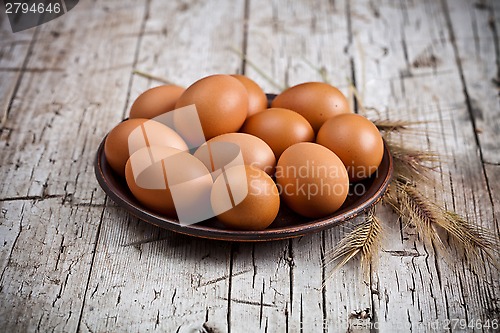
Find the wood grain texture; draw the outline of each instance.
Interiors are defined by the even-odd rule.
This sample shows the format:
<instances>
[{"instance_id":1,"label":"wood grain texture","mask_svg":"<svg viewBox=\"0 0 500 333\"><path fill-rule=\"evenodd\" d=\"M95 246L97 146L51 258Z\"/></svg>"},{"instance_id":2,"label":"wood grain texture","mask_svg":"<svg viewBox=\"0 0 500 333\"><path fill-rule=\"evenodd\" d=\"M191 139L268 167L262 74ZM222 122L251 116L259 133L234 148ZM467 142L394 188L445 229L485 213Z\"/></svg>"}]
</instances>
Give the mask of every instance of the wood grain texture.
<instances>
[{"instance_id":1,"label":"wood grain texture","mask_svg":"<svg viewBox=\"0 0 500 333\"><path fill-rule=\"evenodd\" d=\"M230 330L231 319L229 310L231 275L249 274L249 269L235 270L231 266L232 251L231 244L223 242L214 242L190 238L163 231L132 218L122 212L118 220L115 210L104 215L94 264L90 278L80 329L85 332L94 332L124 330L140 331L145 330L174 331L205 323L223 332ZM244 7L240 4L193 1L179 2L149 1L136 44L134 68L173 81L177 84L187 86L203 76L216 73L232 73L238 71L242 61L229 50L236 45L241 45L243 36L242 22ZM130 78L130 96L122 117L127 117L129 106L138 95L146 89L160 83L135 75Z\"/></svg>"},{"instance_id":2,"label":"wood grain texture","mask_svg":"<svg viewBox=\"0 0 500 333\"><path fill-rule=\"evenodd\" d=\"M36 40L35 28L15 35L11 31L8 18L3 15L0 19L0 71L2 79L0 82L0 124L2 129L1 134L2 139L7 139L13 129L4 126L13 101L14 96L20 84L21 72L28 70L41 70L39 69L26 69L26 65L30 55L30 51Z\"/></svg>"},{"instance_id":3,"label":"wood grain texture","mask_svg":"<svg viewBox=\"0 0 500 333\"><path fill-rule=\"evenodd\" d=\"M127 91L126 78L130 75L132 59L130 43L136 40L127 36L139 28L141 15L141 8L122 8L119 2L106 2L107 7L91 3L81 4L71 12L71 19L59 18L35 29L36 39L25 64L16 74L20 83L11 95L2 90L2 98L13 99L5 122L2 127L0 174L1 180L0 198L2 235L1 254L0 300L2 331L76 331L79 323L95 246L105 202L105 195L99 189L90 163L94 158L95 150L102 137L121 116ZM21 33L8 37L22 45L31 34ZM26 57L24 49L10 57Z\"/></svg>"},{"instance_id":4,"label":"wood grain texture","mask_svg":"<svg viewBox=\"0 0 500 333\"><path fill-rule=\"evenodd\" d=\"M2 331L76 331L83 305L82 301L86 288L85 276L89 273L96 234L101 219L102 211L101 207L60 205L60 198L51 198L44 200L18 200L1 203L2 215L1 231L0 292L0 322L2 322Z\"/></svg>"},{"instance_id":5,"label":"wood grain texture","mask_svg":"<svg viewBox=\"0 0 500 333\"><path fill-rule=\"evenodd\" d=\"M143 90L161 83L132 73L135 69L187 86L202 76L217 73L246 73L268 92L278 93L283 87L307 81L327 80L348 95L350 82L357 86L370 119L423 120L416 133L399 138L405 146L436 151L442 155L436 187L424 188L428 196L498 234L500 229L499 114L498 94L500 5L498 1L449 0L263 1L154 1L113 1L80 2L70 13L37 28L13 35L4 16L0 22L0 110L5 116L0 127L0 327L6 331L44 331L85 332L149 331L186 332L203 326L211 332L442 332L447 320L465 320L468 324L500 319L500 273L487 265L484 278L469 271L463 261L452 267L436 247L426 245L411 228L406 228L386 206L376 208L386 230L380 254L366 276L356 259L335 273L321 289L322 280L331 273L331 265L324 267L330 249L363 218L327 231L291 240L253 244L241 244L201 240L168 232L137 220L113 204L98 187L93 172L94 153L103 136L127 115L131 103ZM257 67L277 83L271 83L258 73ZM357 103L351 103L358 113L365 112ZM458 327L451 331L473 331Z\"/></svg>"},{"instance_id":6,"label":"wood grain texture","mask_svg":"<svg viewBox=\"0 0 500 333\"><path fill-rule=\"evenodd\" d=\"M318 234L306 236L286 242L277 242L267 245L263 251L260 244L251 245L241 244L235 263L239 266L255 266L254 276L243 275L233 279L231 296L259 306L249 306L245 304L232 304L231 315L234 330L238 332L248 329L251 318L259 317L259 325L249 326L256 332L289 331L346 331L350 325L349 312L370 307L369 290L362 279L352 280L342 269L326 288L321 288L323 279L331 272L324 264L325 253L347 230L344 226ZM346 1L329 2L320 1L291 3L283 1L250 1L246 55L248 60L244 72L255 80L267 91L279 93L280 88L308 81L322 81L325 77L346 93L351 75L350 57L347 52L350 42L346 12ZM254 66L268 74L273 82L267 80L258 73ZM349 265L355 275L358 271L355 265ZM266 260L266 265L257 265L261 260Z\"/></svg>"},{"instance_id":7,"label":"wood grain texture","mask_svg":"<svg viewBox=\"0 0 500 333\"><path fill-rule=\"evenodd\" d=\"M374 7L368 2L357 2L352 11L354 38L358 40L356 52L356 73L364 84L365 107L378 109L381 114L375 116L427 122L414 137L404 137L404 145L439 152L443 157L438 176L438 187L427 189L427 195L465 216L471 221L494 229L496 221L492 211L487 180L483 171L483 166L461 79L462 72L456 61L457 51L442 3L432 1L395 3L388 1ZM442 329L445 321L467 318L467 322L476 320L485 321L498 311L498 303L493 296L498 290L498 271L488 271L485 280L479 279L459 263L457 267L450 267L436 248L427 246L416 238L414 229L401 230L396 224L387 235L388 242L379 260L380 268L373 275L372 295L374 312L381 331L426 331L436 324Z\"/></svg>"},{"instance_id":8,"label":"wood grain texture","mask_svg":"<svg viewBox=\"0 0 500 333\"><path fill-rule=\"evenodd\" d=\"M499 76L500 54L500 38L498 34L498 25L495 21L495 15L499 15L500 7L497 1L489 1L481 3L468 1L445 1L443 9L451 35L458 68L460 72L465 100L480 146L481 157L484 162L492 164L500 164L500 157L498 152L500 137L500 113L488 111L497 109L500 104L499 90L500 86Z\"/></svg>"}]
</instances>

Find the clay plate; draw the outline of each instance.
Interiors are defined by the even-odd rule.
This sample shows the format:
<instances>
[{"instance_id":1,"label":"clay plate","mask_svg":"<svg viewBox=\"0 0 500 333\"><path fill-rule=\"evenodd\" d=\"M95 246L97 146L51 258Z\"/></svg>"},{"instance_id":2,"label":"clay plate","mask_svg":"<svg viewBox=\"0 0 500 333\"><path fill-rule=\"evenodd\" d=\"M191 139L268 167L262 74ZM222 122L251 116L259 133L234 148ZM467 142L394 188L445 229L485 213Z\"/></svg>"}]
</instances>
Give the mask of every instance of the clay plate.
<instances>
[{"instance_id":1,"label":"clay plate","mask_svg":"<svg viewBox=\"0 0 500 333\"><path fill-rule=\"evenodd\" d=\"M311 219L300 216L288 209L285 204L281 205L279 213L276 219L267 229L260 231L240 231L227 229L215 218L188 226L181 226L178 221L158 214L142 206L133 196L127 187L125 179L116 174L106 161L104 153L104 138L97 151L95 162L95 169L96 177L101 187L114 202L128 211L133 215L144 221L159 227L183 234L197 237L229 241L268 241L296 237L324 230L341 224L361 214L379 201L385 193L393 173L393 163L389 150L385 144L383 160L376 173L364 181L351 185L348 198L341 208L332 215L318 219Z\"/></svg>"}]
</instances>

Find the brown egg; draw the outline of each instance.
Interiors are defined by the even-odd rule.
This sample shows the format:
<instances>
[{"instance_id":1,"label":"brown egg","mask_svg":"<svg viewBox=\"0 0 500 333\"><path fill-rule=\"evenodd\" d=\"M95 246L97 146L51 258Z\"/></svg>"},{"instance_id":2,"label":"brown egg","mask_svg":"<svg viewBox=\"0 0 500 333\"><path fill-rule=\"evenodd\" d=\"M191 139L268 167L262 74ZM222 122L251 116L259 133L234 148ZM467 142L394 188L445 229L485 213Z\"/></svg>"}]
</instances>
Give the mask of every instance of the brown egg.
<instances>
[{"instance_id":1,"label":"brown egg","mask_svg":"<svg viewBox=\"0 0 500 333\"><path fill-rule=\"evenodd\" d=\"M347 100L343 94L336 88L328 84L319 82L309 82L300 84L287 89L277 96L273 101L271 107L277 107L286 108L297 112L306 118L312 126L316 133L325 121L334 116L343 113L350 113L349 105Z\"/></svg>"},{"instance_id":2,"label":"brown egg","mask_svg":"<svg viewBox=\"0 0 500 333\"><path fill-rule=\"evenodd\" d=\"M266 95L262 89L257 83L246 76L242 75L230 75L237 79L244 85L247 91L249 100L249 104L247 118L253 115L266 109L268 104Z\"/></svg>"},{"instance_id":3,"label":"brown egg","mask_svg":"<svg viewBox=\"0 0 500 333\"><path fill-rule=\"evenodd\" d=\"M349 189L349 179L345 167L340 159L328 149L315 143L298 143L285 150L278 161L275 174L279 190L284 201L292 210L305 217L318 218L330 215L340 208L346 199Z\"/></svg>"},{"instance_id":4,"label":"brown egg","mask_svg":"<svg viewBox=\"0 0 500 333\"><path fill-rule=\"evenodd\" d=\"M125 174L125 165L130 155L139 149L146 146L153 145L172 147L182 150L189 150L183 139L174 131L170 128L158 122L151 120L138 118L123 121L110 131L105 141L104 152L107 160L112 169L122 176Z\"/></svg>"},{"instance_id":5,"label":"brown egg","mask_svg":"<svg viewBox=\"0 0 500 333\"><path fill-rule=\"evenodd\" d=\"M261 139L252 135L244 133L228 133L217 136L211 139L205 144L200 147L194 154L194 156L201 160L206 165L209 170L214 171L215 167L212 153L215 150L227 150L225 145L217 145L217 143L233 143L239 146L245 164L250 165L263 170L271 176L274 172L274 168L276 164L276 160L272 149Z\"/></svg>"},{"instance_id":6,"label":"brown egg","mask_svg":"<svg viewBox=\"0 0 500 333\"><path fill-rule=\"evenodd\" d=\"M355 182L369 177L376 171L382 160L384 149L384 144L380 133L376 126L369 120L360 115L354 114L343 114L330 119L323 125L318 133L317 139L317 143L326 147L338 155L346 167L351 181Z\"/></svg>"},{"instance_id":7,"label":"brown egg","mask_svg":"<svg viewBox=\"0 0 500 333\"><path fill-rule=\"evenodd\" d=\"M143 148L134 153L127 162L125 168L125 176L127 184L132 193L136 199L148 208L156 212L172 217L176 216L175 208L172 196L169 188L165 185L166 181L163 172L163 168L161 160L181 151L173 148L155 146ZM141 166L132 168L132 165L139 164Z\"/></svg>"},{"instance_id":8,"label":"brown egg","mask_svg":"<svg viewBox=\"0 0 500 333\"><path fill-rule=\"evenodd\" d=\"M262 230L268 227L274 220L278 213L280 205L280 200L278 190L276 185L268 174L261 170L250 166L236 166L228 169L216 179L212 189L211 196L212 209L222 223L227 227L231 229L246 230Z\"/></svg>"},{"instance_id":9,"label":"brown egg","mask_svg":"<svg viewBox=\"0 0 500 333\"><path fill-rule=\"evenodd\" d=\"M174 85L163 85L149 89L142 93L134 102L130 111L130 118L144 118L151 119L174 109L178 99L185 90L184 88Z\"/></svg>"},{"instance_id":10,"label":"brown egg","mask_svg":"<svg viewBox=\"0 0 500 333\"><path fill-rule=\"evenodd\" d=\"M200 221L213 216L210 203L210 194L213 181L207 168L197 159L188 153L174 148L155 146L143 148L132 154L125 167L125 175L127 183L134 197L146 207L158 213L171 217L178 217L182 224L194 223L198 217Z\"/></svg>"},{"instance_id":11,"label":"brown egg","mask_svg":"<svg viewBox=\"0 0 500 333\"><path fill-rule=\"evenodd\" d=\"M179 99L176 104L176 108L182 107L194 104L196 107L206 141L218 135L226 133L235 132L239 130L246 118L248 110L248 94L243 84L233 77L226 75L213 75L204 78L196 82L186 89ZM175 112L174 119L175 128L188 143L192 143L196 141L196 137L193 137L193 119L190 117L183 117L184 112Z\"/></svg>"},{"instance_id":12,"label":"brown egg","mask_svg":"<svg viewBox=\"0 0 500 333\"><path fill-rule=\"evenodd\" d=\"M314 140L314 132L311 126L304 117L297 113L287 109L279 108L271 108L259 113L258 113L247 119L241 130L242 132L254 135L260 138L268 144L274 153L277 160L282 152L290 146L300 142L309 142Z\"/></svg>"}]
</instances>

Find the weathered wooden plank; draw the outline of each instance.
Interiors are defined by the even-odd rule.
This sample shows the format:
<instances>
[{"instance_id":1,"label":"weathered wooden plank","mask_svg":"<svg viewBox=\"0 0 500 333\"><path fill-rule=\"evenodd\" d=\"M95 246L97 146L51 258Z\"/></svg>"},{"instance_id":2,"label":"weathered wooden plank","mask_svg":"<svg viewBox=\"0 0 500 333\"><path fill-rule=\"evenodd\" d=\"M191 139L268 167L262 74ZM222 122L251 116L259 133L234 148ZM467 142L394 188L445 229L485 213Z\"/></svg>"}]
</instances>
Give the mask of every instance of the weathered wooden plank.
<instances>
[{"instance_id":1,"label":"weathered wooden plank","mask_svg":"<svg viewBox=\"0 0 500 333\"><path fill-rule=\"evenodd\" d=\"M470 1L462 0L453 2L444 2L444 12L449 14L449 23L455 37L454 42L456 46L455 52L460 60L461 65L458 69L463 75L463 84L467 93L465 97L465 102L468 111L474 120L474 127L480 148L483 165L500 163L500 142L497 137L500 132L500 120L499 116L500 98L496 77L500 63L500 56L497 51L500 41L496 31L495 15L500 11L499 2L474 3ZM485 204L493 204L491 194L495 186L492 181L494 179L485 174L489 187L488 193L482 193L481 201ZM485 226L498 228L500 221L496 219L492 221L485 220ZM481 213L476 210L480 217L479 221L483 221ZM466 29L468 25L472 29Z\"/></svg>"},{"instance_id":2,"label":"weathered wooden plank","mask_svg":"<svg viewBox=\"0 0 500 333\"><path fill-rule=\"evenodd\" d=\"M486 2L486 10L479 4L448 2L341 1L301 3L249 0L246 5L226 2L203 3L195 1L183 3L151 1L144 25L145 4L125 4L121 1L82 3L66 16L40 27L24 72L20 72L34 29L20 34L3 35L8 27L3 19L0 46L0 110L9 104L15 82L21 78L7 121L2 129L0 175L0 322L3 330L110 331L170 331L207 321L207 326L221 332L304 331L352 332L369 331L428 331L438 324L439 332L447 319L484 320L498 318L498 272L487 269L485 280L468 272L466 268L450 269L434 248L424 247L411 228L402 230L394 215L382 206L377 210L387 229L379 266L373 266L371 277L364 277L356 260L335 274L321 291L321 280L330 271L322 269L324 255L352 225L295 240L260 244L233 244L199 240L162 231L137 220L109 202L96 186L91 161L102 136L124 116L136 95L157 83L131 74L133 67L184 85L210 73L245 71L269 92L280 92L234 54L229 48L243 49L251 61L282 85L323 79L307 62L325 70L332 82L346 91L348 79L355 81L368 107L376 107L384 118L432 121L420 129L426 136L405 137L405 144L438 151L447 156L439 177L445 189L426 192L476 222L499 230L498 166L481 163L473 129L482 129L478 136L485 162L499 163L495 147L498 101L487 81L494 66L494 34L488 26L491 14L499 22L499 1ZM471 120L460 74L483 116L473 113L476 127ZM450 26L442 6L447 4L456 42L450 40ZM352 311L368 309L371 318L358 320ZM466 27L472 26L472 44L466 44L471 36Z\"/></svg>"},{"instance_id":3,"label":"weathered wooden plank","mask_svg":"<svg viewBox=\"0 0 500 333\"><path fill-rule=\"evenodd\" d=\"M19 84L20 77L27 60L30 48L34 41L35 29L32 29L14 34L11 30L9 22L6 16L2 15L0 19L0 71L1 75L0 88L0 125L2 138L7 137L12 129L4 127L11 101Z\"/></svg>"},{"instance_id":4,"label":"weathered wooden plank","mask_svg":"<svg viewBox=\"0 0 500 333\"><path fill-rule=\"evenodd\" d=\"M370 314L372 313L371 288L370 276L361 267L359 260L354 259L343 267L333 272L335 263L330 263L323 272L326 282L323 292L323 298L325 302L324 308L323 323L324 331L329 332L354 332L358 333L370 331ZM364 219L361 216L345 224L325 233L325 240L322 249L325 253L321 255L328 261L329 257L329 253L345 235L353 230ZM367 315L361 316L364 311Z\"/></svg>"},{"instance_id":5,"label":"weathered wooden plank","mask_svg":"<svg viewBox=\"0 0 500 333\"><path fill-rule=\"evenodd\" d=\"M443 189L428 189L428 194L446 202L449 208L463 214L471 221L493 227L493 215L488 197L488 191L474 135L474 131L467 108L448 28L441 4L432 1L396 3L389 1L371 7L369 2L357 2L351 10L355 39L359 41L355 53L357 78L366 77L365 106L377 108L385 118L428 121L414 137L404 137L405 144L425 150L435 150L444 156L438 177ZM396 223L393 228L388 230L379 269L373 273L372 294L375 321L381 331L428 331L432 325L439 325L439 330L450 319L486 320L490 312L498 306L493 296L498 287L491 282L498 280L498 272L487 272L485 279L479 279L464 268L456 269L447 265L435 249L424 246L411 229L400 231ZM395 219L384 213L389 222Z\"/></svg>"},{"instance_id":6,"label":"weathered wooden plank","mask_svg":"<svg viewBox=\"0 0 500 333\"><path fill-rule=\"evenodd\" d=\"M106 210L87 294L80 328L84 331L158 330L163 331L173 331L204 323L220 332L229 331L230 275L252 274L246 269L231 269L231 247L229 243L206 241L165 232L131 218L126 214ZM194 1L180 2L150 1L147 15L138 45L136 69L153 75L166 78L178 84L186 86L205 75L217 73L233 73L238 71L241 61L228 48L241 45L243 37L243 4L235 2L204 2ZM144 90L159 83L135 75L131 83L131 92L128 105ZM126 108L123 117L128 113Z\"/></svg>"},{"instance_id":7,"label":"weathered wooden plank","mask_svg":"<svg viewBox=\"0 0 500 333\"><path fill-rule=\"evenodd\" d=\"M123 8L120 2L93 3L80 3L78 8L65 15L38 28L37 37L32 49L3 129L9 131L2 135L0 172L2 176L0 194L2 238L1 259L2 268L0 301L2 329L8 331L43 330L76 331L79 323L98 230L105 200L102 191L98 191L92 164L97 146L111 124L120 120L128 87L122 78L130 76L136 37L132 33L139 28L143 6ZM16 34L14 43L25 44L24 34ZM24 57L20 48L16 56Z\"/></svg>"},{"instance_id":8,"label":"weathered wooden plank","mask_svg":"<svg viewBox=\"0 0 500 333\"><path fill-rule=\"evenodd\" d=\"M342 270L329 280L325 289L320 288L326 272L323 268L325 248L330 250L347 229L337 228L320 234L311 235L289 241L252 245L242 244L234 258L234 267L253 267L254 275L243 275L233 278L231 293L232 302L231 309L232 328L237 332L250 329L255 332L278 331L345 331L348 327L349 313L357 309L369 306L370 301L368 289L361 279L352 281L350 276ZM245 73L254 79L268 92L280 93L280 86L292 85L308 81L321 81L325 79L321 72L335 85L346 91L351 73L349 54L345 53L349 46L349 37L345 1L327 3L320 1L305 3L293 3L281 1L264 2L252 0L249 7L248 30L246 53L247 59ZM260 69L276 82L278 86L274 85L259 74ZM353 288L344 288L350 284Z\"/></svg>"},{"instance_id":9,"label":"weathered wooden plank","mask_svg":"<svg viewBox=\"0 0 500 333\"><path fill-rule=\"evenodd\" d=\"M348 24L345 14L346 1L333 2L315 1L304 3L294 3L279 1L266 2L253 0L250 4L246 54L249 61L246 65L245 72L248 76L256 80L267 93L279 93L281 88L306 81L323 81L325 77L334 85L347 94L347 88L351 75L350 63L348 54L349 40ZM271 83L260 75L253 65L275 82L277 86Z\"/></svg>"},{"instance_id":10,"label":"weathered wooden plank","mask_svg":"<svg viewBox=\"0 0 500 333\"><path fill-rule=\"evenodd\" d=\"M447 1L443 2L445 10L443 10L453 33L454 38L452 42L456 50L465 91L467 106L470 110L482 152L482 158L485 162L499 164L500 160L499 148L500 136L500 113L492 110L499 110L500 101L499 90L500 84L498 80L499 71L498 67L500 59L499 49L500 39L494 17L494 3L498 5L498 1L485 2L481 5L473 1L459 0L461 1Z\"/></svg>"},{"instance_id":11,"label":"weathered wooden plank","mask_svg":"<svg viewBox=\"0 0 500 333\"><path fill-rule=\"evenodd\" d=\"M0 319L3 331L76 331L79 320L88 273L90 268L96 233L102 212L101 207L60 205L59 197L42 200L18 200L1 202L0 235Z\"/></svg>"},{"instance_id":12,"label":"weathered wooden plank","mask_svg":"<svg viewBox=\"0 0 500 333\"><path fill-rule=\"evenodd\" d=\"M117 331L144 331L148 330L175 331L182 326L196 325L200 326L207 321L210 326L222 331L226 331L225 308L227 302L230 244L222 242L201 240L176 234L156 228L134 218L120 209L108 209L104 213L101 232L85 301L85 306L80 327L82 331L98 332Z\"/></svg>"},{"instance_id":13,"label":"weathered wooden plank","mask_svg":"<svg viewBox=\"0 0 500 333\"><path fill-rule=\"evenodd\" d=\"M131 70L136 39L132 32L137 31L140 24L142 6L125 8L116 3L110 4L106 9L99 4L80 5L72 11L65 16L41 26L37 42L27 65L28 68L45 68L44 72L27 71L22 78L18 93L12 104L6 126L10 134L1 143L2 151L0 171L4 185L0 190L0 198L7 199L30 197L60 196L62 200L73 203L103 203L104 196L101 191L96 192L97 184L94 178L92 164L97 146L104 135L121 117L127 92L128 76ZM100 30L107 31L105 36ZM128 21L137 22L131 25Z\"/></svg>"},{"instance_id":14,"label":"weathered wooden plank","mask_svg":"<svg viewBox=\"0 0 500 333\"><path fill-rule=\"evenodd\" d=\"M500 167L493 165L486 165L485 168L488 181L490 189L492 205L493 205L493 211L495 215L495 221L497 222L495 225L495 231L497 235L500 234L500 228L498 224L500 213L500 193L499 188L500 184L497 180L500 175Z\"/></svg>"},{"instance_id":15,"label":"weathered wooden plank","mask_svg":"<svg viewBox=\"0 0 500 333\"><path fill-rule=\"evenodd\" d=\"M233 271L242 271L249 270L251 273L233 277L231 281L231 330L238 333L244 326L248 330L254 332L277 331L281 328L290 327L290 276L291 265L293 264L289 251L290 241L285 241L257 244L241 244L236 247L233 257Z\"/></svg>"},{"instance_id":16,"label":"weathered wooden plank","mask_svg":"<svg viewBox=\"0 0 500 333\"><path fill-rule=\"evenodd\" d=\"M217 1L206 3L190 1L162 3L152 0L150 14L145 24L144 31L140 43L136 69L154 76L166 79L176 84L186 87L203 77L211 74L236 73L240 71L241 61L230 49L239 48L243 41L243 34L244 4L234 4ZM150 87L163 84L134 75L128 107L125 112L124 116L128 116L128 109L138 95Z\"/></svg>"}]
</instances>

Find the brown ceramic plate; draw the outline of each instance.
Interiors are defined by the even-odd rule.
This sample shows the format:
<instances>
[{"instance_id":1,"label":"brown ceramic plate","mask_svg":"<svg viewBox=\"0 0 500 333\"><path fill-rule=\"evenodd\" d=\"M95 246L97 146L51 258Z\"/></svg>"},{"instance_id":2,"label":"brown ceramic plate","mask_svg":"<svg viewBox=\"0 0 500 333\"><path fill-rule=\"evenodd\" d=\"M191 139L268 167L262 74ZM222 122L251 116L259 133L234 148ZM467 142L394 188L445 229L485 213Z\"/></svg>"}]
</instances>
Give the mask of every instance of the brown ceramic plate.
<instances>
[{"instance_id":1,"label":"brown ceramic plate","mask_svg":"<svg viewBox=\"0 0 500 333\"><path fill-rule=\"evenodd\" d=\"M265 231L243 231L226 229L215 217L211 219L195 224L187 226L181 226L178 221L158 214L142 206L133 196L127 186L125 179L116 174L107 163L104 153L104 138L100 145L96 155L95 166L96 177L101 187L112 200L135 216L153 225L180 233L197 237L230 241L266 241L290 238L320 231L343 223L362 213L378 202L384 194L392 177L393 167L392 158L385 144L383 160L376 173L370 178L351 186L347 200L340 209L330 216L318 219L313 219L302 217L288 209L285 204L281 205L279 213L276 219Z\"/></svg>"}]
</instances>

